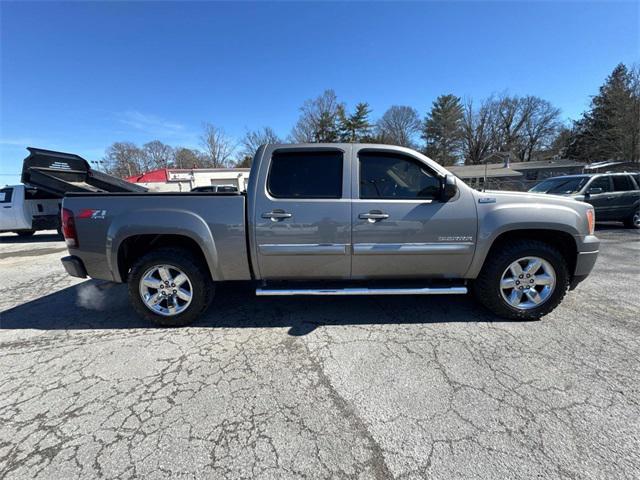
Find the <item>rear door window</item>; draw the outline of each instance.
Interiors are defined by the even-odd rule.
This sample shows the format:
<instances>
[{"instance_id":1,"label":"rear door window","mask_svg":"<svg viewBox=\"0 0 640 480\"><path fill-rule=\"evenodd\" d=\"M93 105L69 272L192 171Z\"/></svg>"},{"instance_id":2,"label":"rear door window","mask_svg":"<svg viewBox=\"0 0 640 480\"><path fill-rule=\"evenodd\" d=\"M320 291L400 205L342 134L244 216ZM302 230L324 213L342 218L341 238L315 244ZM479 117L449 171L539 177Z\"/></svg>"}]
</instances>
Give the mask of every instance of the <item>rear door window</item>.
<instances>
[{"instance_id":1,"label":"rear door window","mask_svg":"<svg viewBox=\"0 0 640 480\"><path fill-rule=\"evenodd\" d=\"M621 192L635 190L633 185L632 180L629 175L613 175L612 178L614 187L614 191Z\"/></svg>"},{"instance_id":2,"label":"rear door window","mask_svg":"<svg viewBox=\"0 0 640 480\"><path fill-rule=\"evenodd\" d=\"M339 151L302 151L298 152L275 152L272 158L267 184L268 191L274 198L331 199L337 199L342 197L343 172L343 153Z\"/></svg>"}]
</instances>

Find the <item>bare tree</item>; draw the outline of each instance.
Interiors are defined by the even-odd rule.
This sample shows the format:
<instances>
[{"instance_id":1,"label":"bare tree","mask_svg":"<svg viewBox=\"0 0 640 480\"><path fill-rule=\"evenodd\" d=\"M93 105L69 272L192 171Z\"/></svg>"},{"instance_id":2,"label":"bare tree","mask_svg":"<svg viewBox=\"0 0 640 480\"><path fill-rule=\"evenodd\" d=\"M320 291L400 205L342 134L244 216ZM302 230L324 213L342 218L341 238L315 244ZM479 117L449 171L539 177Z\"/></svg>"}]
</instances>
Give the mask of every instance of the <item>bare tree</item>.
<instances>
[{"instance_id":1,"label":"bare tree","mask_svg":"<svg viewBox=\"0 0 640 480\"><path fill-rule=\"evenodd\" d=\"M462 125L465 157L465 163L470 164L479 164L483 162L486 157L494 149L496 135L494 122L495 116L495 112L493 108L493 103L491 99L485 100L477 110L474 107L472 99L467 99L465 103Z\"/></svg>"},{"instance_id":2,"label":"bare tree","mask_svg":"<svg viewBox=\"0 0 640 480\"><path fill-rule=\"evenodd\" d=\"M421 122L417 110L408 106L400 106L394 105L387 110L377 123L377 135L381 142L407 147L411 147L415 146L415 139L421 129Z\"/></svg>"},{"instance_id":3,"label":"bare tree","mask_svg":"<svg viewBox=\"0 0 640 480\"><path fill-rule=\"evenodd\" d=\"M334 90L326 90L323 94L313 99L307 100L300 109L301 114L296 124L291 131L290 138L293 142L300 143L333 142L337 141L339 136L338 125L340 109L343 107L338 101Z\"/></svg>"},{"instance_id":4,"label":"bare tree","mask_svg":"<svg viewBox=\"0 0 640 480\"><path fill-rule=\"evenodd\" d=\"M265 127L259 130L247 131L240 143L241 147L239 163L247 166L251 166L251 161L258 148L262 145L267 144L273 144L282 143L281 139L280 139L271 127Z\"/></svg>"},{"instance_id":5,"label":"bare tree","mask_svg":"<svg viewBox=\"0 0 640 480\"><path fill-rule=\"evenodd\" d=\"M140 174L145 171L145 157L141 149L131 142L115 142L107 148L106 153L103 159L105 170L108 173L122 178Z\"/></svg>"},{"instance_id":6,"label":"bare tree","mask_svg":"<svg viewBox=\"0 0 640 480\"><path fill-rule=\"evenodd\" d=\"M514 152L518 150L520 146L524 128L531 114L533 107L532 97L521 98L516 96L511 96L503 95L490 101L490 105L494 110L493 120L495 121L495 127L494 132L497 136L494 140L499 151L508 152Z\"/></svg>"},{"instance_id":7,"label":"bare tree","mask_svg":"<svg viewBox=\"0 0 640 480\"><path fill-rule=\"evenodd\" d=\"M203 123L203 132L201 136L201 140L205 155L207 166L214 168L220 168L226 166L231 158L235 150L235 145L231 138L227 136L224 130L209 123Z\"/></svg>"},{"instance_id":8,"label":"bare tree","mask_svg":"<svg viewBox=\"0 0 640 480\"><path fill-rule=\"evenodd\" d=\"M158 140L154 140L143 145L142 150L144 155L145 169L156 168L167 168L173 165L175 157L174 149L170 146L163 143Z\"/></svg>"},{"instance_id":9,"label":"bare tree","mask_svg":"<svg viewBox=\"0 0 640 480\"><path fill-rule=\"evenodd\" d=\"M561 124L559 119L560 115L560 110L547 101L537 97L527 97L530 110L524 125L522 147L518 155L522 161L530 161L534 153L544 148L550 148L554 141L559 131Z\"/></svg>"}]
</instances>

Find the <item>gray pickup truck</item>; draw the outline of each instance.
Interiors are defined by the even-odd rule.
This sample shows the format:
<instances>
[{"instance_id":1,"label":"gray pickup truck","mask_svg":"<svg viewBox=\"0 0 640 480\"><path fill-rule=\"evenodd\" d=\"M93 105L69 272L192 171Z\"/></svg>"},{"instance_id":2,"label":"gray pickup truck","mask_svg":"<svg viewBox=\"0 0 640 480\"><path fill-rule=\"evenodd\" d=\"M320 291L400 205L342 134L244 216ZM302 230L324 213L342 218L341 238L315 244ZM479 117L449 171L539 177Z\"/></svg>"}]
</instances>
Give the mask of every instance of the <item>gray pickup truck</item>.
<instances>
[{"instance_id":1,"label":"gray pickup truck","mask_svg":"<svg viewBox=\"0 0 640 480\"><path fill-rule=\"evenodd\" d=\"M70 275L128 283L131 302L137 313L164 326L187 325L209 306L218 282L254 281L257 295L365 295L466 294L469 287L481 303L500 317L515 319L537 319L553 310L567 293L588 275L596 260L600 243L594 235L594 211L590 205L572 199L529 193L474 191L436 163L416 151L395 146L362 144L263 145L255 154L247 192L209 193L70 193L63 199L63 229L70 255L61 260Z\"/></svg>"}]
</instances>

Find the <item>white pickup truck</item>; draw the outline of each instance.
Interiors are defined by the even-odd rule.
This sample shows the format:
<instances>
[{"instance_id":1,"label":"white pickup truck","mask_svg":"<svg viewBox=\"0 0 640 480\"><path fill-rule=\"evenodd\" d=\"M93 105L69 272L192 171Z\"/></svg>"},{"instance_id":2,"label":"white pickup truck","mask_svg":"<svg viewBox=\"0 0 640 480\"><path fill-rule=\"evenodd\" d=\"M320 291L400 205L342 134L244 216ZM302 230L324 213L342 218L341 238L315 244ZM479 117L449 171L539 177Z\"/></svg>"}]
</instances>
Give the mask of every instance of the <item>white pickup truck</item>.
<instances>
[{"instance_id":1,"label":"white pickup truck","mask_svg":"<svg viewBox=\"0 0 640 480\"><path fill-rule=\"evenodd\" d=\"M41 190L23 185L12 185L0 189L0 233L14 232L21 236L29 236L40 230L57 230L61 235L60 224L60 210L62 201L62 197L45 192Z\"/></svg>"}]
</instances>

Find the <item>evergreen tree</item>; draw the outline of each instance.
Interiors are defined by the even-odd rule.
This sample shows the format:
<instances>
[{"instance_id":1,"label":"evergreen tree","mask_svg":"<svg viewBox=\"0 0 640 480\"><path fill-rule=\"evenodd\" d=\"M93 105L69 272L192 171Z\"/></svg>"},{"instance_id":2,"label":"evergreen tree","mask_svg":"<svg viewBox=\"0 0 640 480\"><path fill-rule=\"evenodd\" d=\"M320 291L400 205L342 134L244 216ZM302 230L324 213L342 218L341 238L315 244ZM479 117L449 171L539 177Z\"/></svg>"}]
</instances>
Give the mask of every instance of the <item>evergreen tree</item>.
<instances>
[{"instance_id":1,"label":"evergreen tree","mask_svg":"<svg viewBox=\"0 0 640 480\"><path fill-rule=\"evenodd\" d=\"M448 93L447 95L441 95L433 102L431 110L427 115L424 122L422 138L426 141L425 153L443 165L452 165L456 163L460 157L463 135L463 109L460 98Z\"/></svg>"},{"instance_id":2,"label":"evergreen tree","mask_svg":"<svg viewBox=\"0 0 640 480\"><path fill-rule=\"evenodd\" d=\"M589 161L613 160L640 161L640 94L638 87L637 71L631 71L622 63L617 65L600 88L598 94L592 98L590 108L574 126L574 135L570 138L566 149L568 157Z\"/></svg>"},{"instance_id":3,"label":"evergreen tree","mask_svg":"<svg viewBox=\"0 0 640 480\"><path fill-rule=\"evenodd\" d=\"M369 105L365 102L356 104L354 113L350 115L347 114L343 106L341 105L338 112L338 127L340 140L353 143L358 142L367 142L371 140L371 130L372 126L369 121L369 116L371 112Z\"/></svg>"}]
</instances>

